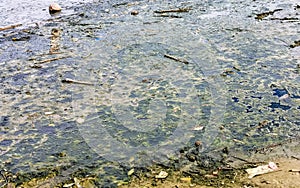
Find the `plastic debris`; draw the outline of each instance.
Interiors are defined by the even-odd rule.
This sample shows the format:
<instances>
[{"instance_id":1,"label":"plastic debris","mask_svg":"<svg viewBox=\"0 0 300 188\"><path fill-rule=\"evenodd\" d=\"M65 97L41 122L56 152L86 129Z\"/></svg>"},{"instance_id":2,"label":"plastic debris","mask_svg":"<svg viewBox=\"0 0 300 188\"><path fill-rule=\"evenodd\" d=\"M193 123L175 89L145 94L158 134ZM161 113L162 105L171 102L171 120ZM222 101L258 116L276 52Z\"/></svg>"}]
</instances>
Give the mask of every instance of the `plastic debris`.
<instances>
[{"instance_id":1,"label":"plastic debris","mask_svg":"<svg viewBox=\"0 0 300 188\"><path fill-rule=\"evenodd\" d=\"M246 171L249 175L248 178L252 178L257 175L265 174L270 172L277 171L278 169L277 165L273 162L269 162L269 164L268 165L264 165L256 167L257 168L246 169Z\"/></svg>"}]
</instances>

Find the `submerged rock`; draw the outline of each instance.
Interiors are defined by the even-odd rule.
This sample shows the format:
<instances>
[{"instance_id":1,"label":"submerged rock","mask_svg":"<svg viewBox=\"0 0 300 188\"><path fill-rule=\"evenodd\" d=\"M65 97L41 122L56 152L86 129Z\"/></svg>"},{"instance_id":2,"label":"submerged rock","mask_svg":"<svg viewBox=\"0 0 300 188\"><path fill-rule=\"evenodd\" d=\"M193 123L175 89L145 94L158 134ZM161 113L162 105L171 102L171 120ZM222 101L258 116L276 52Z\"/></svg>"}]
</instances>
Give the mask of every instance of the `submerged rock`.
<instances>
[{"instance_id":1,"label":"submerged rock","mask_svg":"<svg viewBox=\"0 0 300 188\"><path fill-rule=\"evenodd\" d=\"M140 13L136 10L132 10L134 11L131 11L131 15L138 15Z\"/></svg>"},{"instance_id":2,"label":"submerged rock","mask_svg":"<svg viewBox=\"0 0 300 188\"><path fill-rule=\"evenodd\" d=\"M60 7L61 6L56 3L52 3L49 7L49 10L50 14L53 14L61 11L63 9Z\"/></svg>"}]
</instances>

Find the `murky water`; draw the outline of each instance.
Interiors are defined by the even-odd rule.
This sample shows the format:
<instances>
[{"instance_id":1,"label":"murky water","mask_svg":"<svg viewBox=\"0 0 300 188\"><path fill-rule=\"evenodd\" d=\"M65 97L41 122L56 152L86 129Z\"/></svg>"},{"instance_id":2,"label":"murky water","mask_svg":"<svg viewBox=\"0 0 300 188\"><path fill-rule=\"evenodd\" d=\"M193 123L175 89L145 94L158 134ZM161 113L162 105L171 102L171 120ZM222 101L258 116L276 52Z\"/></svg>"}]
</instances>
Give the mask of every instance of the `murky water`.
<instances>
[{"instance_id":1,"label":"murky water","mask_svg":"<svg viewBox=\"0 0 300 188\"><path fill-rule=\"evenodd\" d=\"M42 11L45 16L36 15L24 20L30 22L40 21L39 27L31 27L26 30L14 30L4 31L0 39L1 79L0 155L3 162L2 167L13 173L26 173L33 177L42 172L46 174L52 170L64 173L56 179L52 179L53 184L64 182L71 176L81 176L87 172L96 178L99 185L115 186L119 180L127 181L127 168L143 167L156 163L166 163L177 155L182 148L193 145L197 139L203 142L202 153L208 153L212 150L227 147L245 154L256 149L289 139L298 138L300 104L299 47L291 48L290 44L298 40L299 10L295 1L290 0L283 3L243 1L239 2L223 1L175 1L169 2L147 1L87 3L83 6L78 6L69 1L65 6L76 6L74 12L46 21L42 21L50 18L47 11ZM283 9L260 20L255 19L256 14L271 11L276 9ZM153 11L175 9L182 8L187 12L156 13ZM8 21L4 25L12 24L11 13L6 15ZM68 78L85 84L68 83ZM137 10L139 15L131 15L132 10ZM38 8L48 4L43 2ZM292 149L288 155L296 153ZM16 19L21 21L22 17Z\"/></svg>"}]
</instances>

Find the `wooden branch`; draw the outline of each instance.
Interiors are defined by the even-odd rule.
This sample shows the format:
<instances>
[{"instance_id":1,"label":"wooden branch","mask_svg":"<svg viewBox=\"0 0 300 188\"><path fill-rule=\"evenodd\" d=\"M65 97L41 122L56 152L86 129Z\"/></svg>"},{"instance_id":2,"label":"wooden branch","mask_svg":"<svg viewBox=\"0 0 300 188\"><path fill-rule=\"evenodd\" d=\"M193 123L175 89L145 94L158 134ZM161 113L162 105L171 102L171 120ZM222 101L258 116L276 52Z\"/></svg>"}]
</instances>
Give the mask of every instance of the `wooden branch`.
<instances>
[{"instance_id":1,"label":"wooden branch","mask_svg":"<svg viewBox=\"0 0 300 188\"><path fill-rule=\"evenodd\" d=\"M15 24L17 25L12 25L0 28L0 31L8 30L9 29L13 29L17 27L22 26L22 24Z\"/></svg>"}]
</instances>

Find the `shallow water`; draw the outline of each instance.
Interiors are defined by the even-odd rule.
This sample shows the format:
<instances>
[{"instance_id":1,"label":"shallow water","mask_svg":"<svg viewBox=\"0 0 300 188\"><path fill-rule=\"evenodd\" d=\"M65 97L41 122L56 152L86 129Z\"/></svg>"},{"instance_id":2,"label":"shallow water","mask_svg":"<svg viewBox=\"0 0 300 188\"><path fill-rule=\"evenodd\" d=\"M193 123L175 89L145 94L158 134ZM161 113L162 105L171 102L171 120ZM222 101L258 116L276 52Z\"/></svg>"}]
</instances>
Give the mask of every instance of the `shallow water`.
<instances>
[{"instance_id":1,"label":"shallow water","mask_svg":"<svg viewBox=\"0 0 300 188\"><path fill-rule=\"evenodd\" d=\"M279 20L288 17L299 18L295 1L287 1L283 4L270 2L258 3L250 1L233 2L229 1L195 1L191 2L179 1L166 2L150 1L139 1L125 2L114 2L93 3L75 7L74 14L67 16L63 14L46 21L49 15L35 18L40 21L39 27L31 27L27 30L5 31L0 39L1 77L1 115L0 119L1 131L0 150L3 167L14 173L20 172L29 173L33 177L42 172L46 173L54 169L65 172L65 175L55 179L54 183L64 182L69 176L74 176L87 171L97 177L100 185L115 185L118 180L126 180L128 168L143 167L157 163L167 163L170 158L177 156L179 150L187 146L193 146L196 139L204 142L201 152L206 153L226 146L246 155L251 151L292 138L298 138L300 121L299 117L300 105L299 47L289 48L290 44L297 40L299 20ZM192 8L186 13L169 13L163 16L152 11L178 8ZM256 14L270 11L275 9L284 9L261 20L255 19ZM67 78L86 82L90 85L61 82ZM53 29L61 30L59 36L52 35ZM138 10L139 14L134 16L129 13L133 10ZM53 58L62 58L55 61L45 61ZM290 150L288 155L297 154ZM287 99L281 97L288 93ZM172 55L176 60L167 57ZM69 167L75 168L66 172Z\"/></svg>"},{"instance_id":2,"label":"shallow water","mask_svg":"<svg viewBox=\"0 0 300 188\"><path fill-rule=\"evenodd\" d=\"M62 8L65 15L73 13L74 7L87 3L95 1L93 0L60 0L56 1L50 0L35 0L31 1L21 0L16 0L12 1L8 0L2 0L0 3L0 27L11 25L20 24L25 24L23 25L37 23L43 20L50 19L51 17L48 8L51 3L55 2L59 4Z\"/></svg>"}]
</instances>

